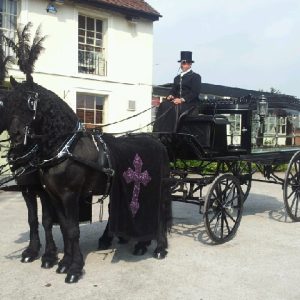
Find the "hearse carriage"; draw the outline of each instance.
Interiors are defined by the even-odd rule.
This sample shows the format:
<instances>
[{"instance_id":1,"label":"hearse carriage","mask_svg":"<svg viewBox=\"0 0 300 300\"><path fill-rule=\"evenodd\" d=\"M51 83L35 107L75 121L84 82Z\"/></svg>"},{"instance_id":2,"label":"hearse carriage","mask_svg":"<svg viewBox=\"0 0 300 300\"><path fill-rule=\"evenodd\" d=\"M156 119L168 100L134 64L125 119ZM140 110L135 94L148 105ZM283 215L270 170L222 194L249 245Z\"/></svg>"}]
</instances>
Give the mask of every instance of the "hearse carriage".
<instances>
[{"instance_id":1,"label":"hearse carriage","mask_svg":"<svg viewBox=\"0 0 300 300\"><path fill-rule=\"evenodd\" d=\"M299 118L300 104L299 100L293 97L284 97L277 95L267 98L263 96L255 98L250 95L242 98L208 99L202 99L200 107L200 114L196 116L184 116L179 119L176 133L160 133L160 138L167 148L169 156L173 166L171 176L175 183L172 187L172 194L173 200L187 203L191 203L199 205L204 218L204 222L209 238L216 243L223 243L231 239L236 232L242 218L243 204L249 193L252 181L258 181L279 184L283 186L283 196L286 212L293 221L300 221L300 210L298 196L300 189L300 151ZM281 178L277 171L284 164L288 164L284 178ZM260 172L265 179L251 178L255 172Z\"/></svg>"}]
</instances>

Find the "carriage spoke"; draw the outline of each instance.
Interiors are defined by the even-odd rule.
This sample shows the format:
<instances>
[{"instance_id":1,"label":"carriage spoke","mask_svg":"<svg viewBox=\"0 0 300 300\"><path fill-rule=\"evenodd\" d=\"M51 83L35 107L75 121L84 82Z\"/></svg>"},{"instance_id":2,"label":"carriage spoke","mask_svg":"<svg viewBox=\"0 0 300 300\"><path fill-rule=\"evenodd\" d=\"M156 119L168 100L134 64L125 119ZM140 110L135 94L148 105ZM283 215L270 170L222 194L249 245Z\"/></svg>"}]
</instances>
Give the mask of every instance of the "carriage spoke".
<instances>
[{"instance_id":1,"label":"carriage spoke","mask_svg":"<svg viewBox=\"0 0 300 300\"><path fill-rule=\"evenodd\" d=\"M224 227L224 215L222 212L221 219L221 238L223 238L224 234L223 235Z\"/></svg>"},{"instance_id":2,"label":"carriage spoke","mask_svg":"<svg viewBox=\"0 0 300 300\"><path fill-rule=\"evenodd\" d=\"M222 211L217 211L213 217L209 220L209 223L213 223L212 222L221 212Z\"/></svg>"},{"instance_id":3,"label":"carriage spoke","mask_svg":"<svg viewBox=\"0 0 300 300\"><path fill-rule=\"evenodd\" d=\"M224 214L224 218L228 232L229 233L231 231L226 217L226 214Z\"/></svg>"},{"instance_id":4,"label":"carriage spoke","mask_svg":"<svg viewBox=\"0 0 300 300\"><path fill-rule=\"evenodd\" d=\"M292 191L287 197L287 199L288 199L297 191L293 190Z\"/></svg>"},{"instance_id":5,"label":"carriage spoke","mask_svg":"<svg viewBox=\"0 0 300 300\"><path fill-rule=\"evenodd\" d=\"M220 213L217 218L217 221L214 227L214 233L217 234L217 230L220 218L219 215L220 217Z\"/></svg>"},{"instance_id":6,"label":"carriage spoke","mask_svg":"<svg viewBox=\"0 0 300 300\"><path fill-rule=\"evenodd\" d=\"M237 220L236 220L231 216L227 210L225 210L225 213L234 223L235 224Z\"/></svg>"}]
</instances>

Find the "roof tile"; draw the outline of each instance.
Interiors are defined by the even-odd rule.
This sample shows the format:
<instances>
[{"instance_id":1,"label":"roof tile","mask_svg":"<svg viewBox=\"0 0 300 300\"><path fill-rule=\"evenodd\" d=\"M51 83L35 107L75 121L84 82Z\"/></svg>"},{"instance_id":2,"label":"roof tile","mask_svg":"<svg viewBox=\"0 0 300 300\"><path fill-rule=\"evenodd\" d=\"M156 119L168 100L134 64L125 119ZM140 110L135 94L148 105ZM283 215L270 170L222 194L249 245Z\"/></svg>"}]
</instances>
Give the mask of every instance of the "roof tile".
<instances>
[{"instance_id":1,"label":"roof tile","mask_svg":"<svg viewBox=\"0 0 300 300\"><path fill-rule=\"evenodd\" d=\"M86 2L87 6L89 4L94 4L105 5L117 8L124 9L132 10L138 12L143 13L147 15L151 15L157 17L161 17L160 13L157 11L145 1L143 0L87 0ZM77 1L82 3L84 2L82 1Z\"/></svg>"}]
</instances>

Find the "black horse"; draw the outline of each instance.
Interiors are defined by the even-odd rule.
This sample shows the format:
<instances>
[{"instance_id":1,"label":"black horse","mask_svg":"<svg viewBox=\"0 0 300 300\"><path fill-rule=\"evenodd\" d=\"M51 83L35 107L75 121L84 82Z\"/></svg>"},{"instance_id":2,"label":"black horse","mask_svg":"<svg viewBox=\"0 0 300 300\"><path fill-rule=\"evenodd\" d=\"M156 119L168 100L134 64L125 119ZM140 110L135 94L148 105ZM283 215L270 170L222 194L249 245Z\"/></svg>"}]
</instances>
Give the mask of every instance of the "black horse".
<instances>
[{"instance_id":1,"label":"black horse","mask_svg":"<svg viewBox=\"0 0 300 300\"><path fill-rule=\"evenodd\" d=\"M78 118L69 106L55 94L32 82L26 82L21 84L11 81L14 88L7 97L7 128L13 145L18 146L28 139L35 139L39 148L38 161L35 165L39 171L39 176L45 190L50 196L59 219L64 241L64 255L58 266L57 273L67 273L66 283L77 282L82 273L84 262L79 245L79 202L92 194L100 195L107 194L110 186L109 227L107 231L126 239L133 237L144 247L152 240L156 240L158 244L153 255L157 258L164 258L166 254L167 242L167 233L171 224L171 203L168 194L168 188L164 181L169 175L169 162L166 150L162 144L151 136L143 135L130 136L115 138L109 135L100 135L87 133L81 128Z\"/></svg>"},{"instance_id":2,"label":"black horse","mask_svg":"<svg viewBox=\"0 0 300 300\"><path fill-rule=\"evenodd\" d=\"M31 262L38 258L41 246L38 228L39 224L37 210L37 197L40 198L42 206L42 222L45 233L45 252L42 257L42 268L51 268L57 261L57 250L52 233L53 220L55 217L55 213L50 201L49 196L42 188L38 174L35 169L25 174L16 177L16 184L18 185L18 189L22 194L28 210L28 222L30 230L29 238L30 238L29 244L23 252L21 261L26 263ZM0 109L0 114L1 118L0 123L0 130L1 132L5 130L6 118L5 106L1 104L6 100L2 98ZM22 147L22 153L16 148L11 148L8 155L11 163L15 156L18 157L28 149ZM23 161L13 165L17 168ZM27 157L28 161L32 157Z\"/></svg>"},{"instance_id":3,"label":"black horse","mask_svg":"<svg viewBox=\"0 0 300 300\"><path fill-rule=\"evenodd\" d=\"M42 206L42 223L45 233L45 252L42 256L42 268L50 268L54 266L58 259L57 256L57 250L52 233L53 221L55 219L55 212L49 200L49 196L42 187L40 181L37 171L33 170L32 172L16 177L16 182L18 186L18 190L22 193L24 199L28 210L28 222L30 230L29 238L30 238L29 244L21 254L22 258L21 261L25 263L31 262L38 258L41 245L38 227L39 226L37 210L37 197L40 198ZM7 117L5 109L5 97L8 91L2 90L0 92L0 133L7 129ZM22 156L23 152L29 153L33 146L28 145L23 147L21 151L17 148L11 148L8 155L11 163L15 156L18 157ZM27 157L17 163L13 163L16 169L27 160L27 162L33 157Z\"/></svg>"}]
</instances>

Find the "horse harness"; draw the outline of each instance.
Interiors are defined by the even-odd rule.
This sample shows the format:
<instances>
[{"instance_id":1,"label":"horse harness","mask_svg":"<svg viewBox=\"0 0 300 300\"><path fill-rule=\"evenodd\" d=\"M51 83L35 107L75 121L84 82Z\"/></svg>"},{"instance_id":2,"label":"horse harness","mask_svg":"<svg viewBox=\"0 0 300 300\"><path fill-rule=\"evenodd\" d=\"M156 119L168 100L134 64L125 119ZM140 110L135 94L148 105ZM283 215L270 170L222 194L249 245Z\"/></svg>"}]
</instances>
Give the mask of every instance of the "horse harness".
<instances>
[{"instance_id":1,"label":"horse harness","mask_svg":"<svg viewBox=\"0 0 300 300\"><path fill-rule=\"evenodd\" d=\"M67 159L70 159L74 161L87 166L97 171L103 172L107 177L105 192L101 198L96 202L101 202L109 195L112 179L115 173L114 169L112 167L111 159L109 150L100 132L87 133L79 120L75 129L70 137L68 137L58 149L57 154L50 158L39 161L38 156L39 147L37 143L25 153L17 157L8 156L9 165L15 174L13 179L17 179L18 177L23 176L32 172L32 169L41 171L46 168L50 168L59 164ZM100 156L98 162L86 160L73 154L72 152L78 141L82 136L88 136L92 139L98 153L100 153L100 147L102 147L106 162L108 167L100 165ZM33 117L30 123L25 126L24 145L25 147L28 142L28 137L37 138L42 136L33 134L31 126L36 117L39 98L38 93L28 92L28 97L27 101L29 110L33 111Z\"/></svg>"}]
</instances>

